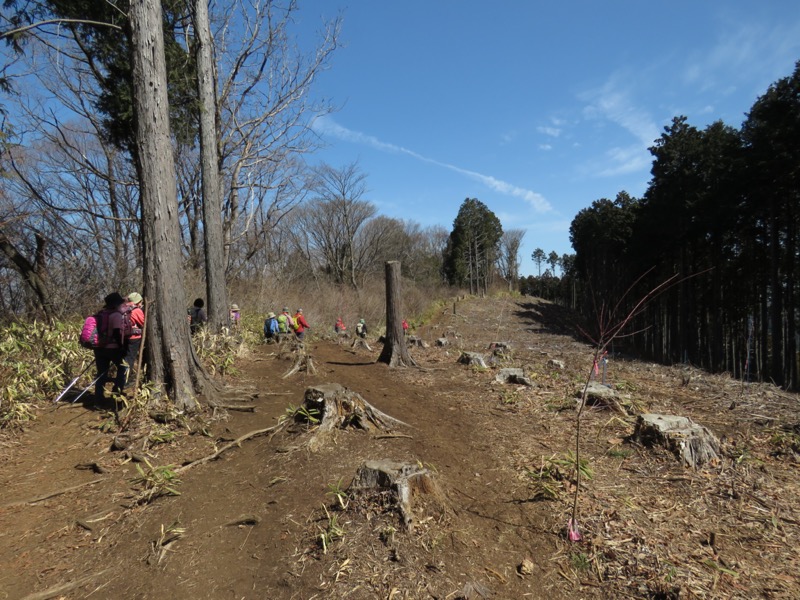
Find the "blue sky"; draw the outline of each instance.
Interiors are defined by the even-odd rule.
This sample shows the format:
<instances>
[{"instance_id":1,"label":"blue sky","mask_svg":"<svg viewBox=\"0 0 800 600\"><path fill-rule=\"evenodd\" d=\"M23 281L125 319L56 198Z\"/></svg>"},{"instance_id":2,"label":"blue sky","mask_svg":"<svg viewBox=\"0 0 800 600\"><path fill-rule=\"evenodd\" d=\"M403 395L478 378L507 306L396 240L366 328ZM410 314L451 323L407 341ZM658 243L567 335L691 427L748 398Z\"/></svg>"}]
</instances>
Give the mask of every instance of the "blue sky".
<instances>
[{"instance_id":1,"label":"blue sky","mask_svg":"<svg viewBox=\"0 0 800 600\"><path fill-rule=\"evenodd\" d=\"M319 30L322 17L343 16L342 46L316 84L316 95L332 100L340 110L316 121L315 128L327 146L312 158L339 168L356 160L367 178L370 199L382 214L450 228L463 199L477 197L499 217L505 229L518 228L526 231L521 254L523 275L536 273L530 255L535 248L571 254L568 229L575 214L598 198L614 198L621 189L640 197L650 178L651 157L647 149L676 115L686 115L691 124L701 128L717 119L739 128L754 101L777 79L790 75L800 55L800 2L792 0L743 1L588 1L572 2L445 0L386 2L375 0L302 0L298 28L306 31Z\"/></svg>"}]
</instances>

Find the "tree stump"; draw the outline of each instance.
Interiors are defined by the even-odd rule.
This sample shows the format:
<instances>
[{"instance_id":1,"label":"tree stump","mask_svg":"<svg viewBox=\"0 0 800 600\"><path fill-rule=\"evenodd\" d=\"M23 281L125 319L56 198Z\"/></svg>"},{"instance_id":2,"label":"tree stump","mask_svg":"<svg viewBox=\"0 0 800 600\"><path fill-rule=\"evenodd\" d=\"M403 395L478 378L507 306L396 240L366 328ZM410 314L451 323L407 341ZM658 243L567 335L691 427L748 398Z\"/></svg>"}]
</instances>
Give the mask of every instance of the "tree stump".
<instances>
[{"instance_id":1,"label":"tree stump","mask_svg":"<svg viewBox=\"0 0 800 600\"><path fill-rule=\"evenodd\" d=\"M389 460L366 461L358 470L352 482L348 488L348 492L362 494L373 491L380 492L390 492L394 497L404 526L406 530L413 533L415 526L413 500L419 498L428 497L434 500L440 510L444 512L444 506L443 498L433 477L432 472L418 464L400 463Z\"/></svg>"},{"instance_id":2,"label":"tree stump","mask_svg":"<svg viewBox=\"0 0 800 600\"><path fill-rule=\"evenodd\" d=\"M369 351L372 351L372 349L367 342L366 339L356 336L353 341L351 345L351 349L363 348Z\"/></svg>"},{"instance_id":3,"label":"tree stump","mask_svg":"<svg viewBox=\"0 0 800 600\"><path fill-rule=\"evenodd\" d=\"M307 414L318 415L319 425L309 445L310 449L315 449L335 430L351 427L358 428L369 432L375 428L384 431L391 431L396 424L403 425L407 424L384 413L371 405L358 394L337 383L328 383L308 387L305 391L304 398L304 406Z\"/></svg>"},{"instance_id":4,"label":"tree stump","mask_svg":"<svg viewBox=\"0 0 800 600\"><path fill-rule=\"evenodd\" d=\"M619 393L608 386L592 380L585 389L586 397L586 405L591 406L608 408L627 416L628 412L621 402ZM579 398L583 396L584 388L580 387L576 393Z\"/></svg>"},{"instance_id":5,"label":"tree stump","mask_svg":"<svg viewBox=\"0 0 800 600\"><path fill-rule=\"evenodd\" d=\"M418 366L408 351L408 346L405 341L405 334L402 328L402 312L400 286L401 265L399 261L387 261L385 265L386 307L386 341L377 362L387 363L390 368L414 366Z\"/></svg>"},{"instance_id":6,"label":"tree stump","mask_svg":"<svg viewBox=\"0 0 800 600\"><path fill-rule=\"evenodd\" d=\"M547 366L552 369L560 370L564 370L565 368L565 364L562 360L551 359L547 361Z\"/></svg>"},{"instance_id":7,"label":"tree stump","mask_svg":"<svg viewBox=\"0 0 800 600\"><path fill-rule=\"evenodd\" d=\"M482 354L474 352L463 351L460 356L458 360L459 363L468 365L473 366L477 366L484 369L488 368L485 358Z\"/></svg>"},{"instance_id":8,"label":"tree stump","mask_svg":"<svg viewBox=\"0 0 800 600\"><path fill-rule=\"evenodd\" d=\"M416 336L407 336L407 340L406 342L408 346L427 348L428 346L427 342Z\"/></svg>"},{"instance_id":9,"label":"tree stump","mask_svg":"<svg viewBox=\"0 0 800 600\"><path fill-rule=\"evenodd\" d=\"M317 371L312 358L304 349L299 348L296 353L296 357L293 366L281 377L285 379L302 370L306 371L310 375L315 375Z\"/></svg>"},{"instance_id":10,"label":"tree stump","mask_svg":"<svg viewBox=\"0 0 800 600\"><path fill-rule=\"evenodd\" d=\"M449 342L447 338L439 338L435 341L436 346L443 347L448 346Z\"/></svg>"},{"instance_id":11,"label":"tree stump","mask_svg":"<svg viewBox=\"0 0 800 600\"><path fill-rule=\"evenodd\" d=\"M638 416L636 427L633 438L644 445L649 447L657 444L663 446L681 459L685 465L696 469L707 463L714 463L720 459L720 445L718 439L706 428L683 416L652 414L643 414Z\"/></svg>"},{"instance_id":12,"label":"tree stump","mask_svg":"<svg viewBox=\"0 0 800 600\"><path fill-rule=\"evenodd\" d=\"M502 368L495 377L496 382L507 384L515 384L524 385L529 387L533 387L533 382L530 378L525 376L523 368Z\"/></svg>"}]
</instances>

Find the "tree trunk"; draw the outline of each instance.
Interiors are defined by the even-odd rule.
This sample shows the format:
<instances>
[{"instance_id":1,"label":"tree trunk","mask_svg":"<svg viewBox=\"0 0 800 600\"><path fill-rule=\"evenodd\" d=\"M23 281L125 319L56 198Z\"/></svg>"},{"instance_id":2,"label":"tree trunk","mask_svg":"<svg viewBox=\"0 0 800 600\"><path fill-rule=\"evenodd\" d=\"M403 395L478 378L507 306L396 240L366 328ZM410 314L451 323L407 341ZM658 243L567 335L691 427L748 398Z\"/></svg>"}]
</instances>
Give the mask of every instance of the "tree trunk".
<instances>
[{"instance_id":1,"label":"tree trunk","mask_svg":"<svg viewBox=\"0 0 800 600\"><path fill-rule=\"evenodd\" d=\"M6 235L0 227L0 250L6 255L13 267L25 281L35 296L46 319L52 319L55 315L54 310L53 297L46 279L46 270L44 264L44 248L46 241L44 237L37 233L36 238L37 245L36 260L33 264L22 254Z\"/></svg>"},{"instance_id":2,"label":"tree trunk","mask_svg":"<svg viewBox=\"0 0 800 600\"><path fill-rule=\"evenodd\" d=\"M197 407L196 393L201 392L208 381L206 374L194 359L186 316L175 170L171 146L161 6L159 1L135 0L130 5L130 20L132 36L133 85L136 126L137 169L139 178L143 236L145 295L153 301L149 304L147 345L148 375L155 382L164 384L178 409L190 411Z\"/></svg>"},{"instance_id":3,"label":"tree trunk","mask_svg":"<svg viewBox=\"0 0 800 600\"><path fill-rule=\"evenodd\" d=\"M198 41L197 59L198 63L198 94L200 101L201 162L203 201L203 226L206 273L208 325L212 332L217 332L224 326L229 326L229 313L226 289L221 206L221 188L219 168L218 136L217 132L216 77L208 10L208 0L196 0L194 18Z\"/></svg>"},{"instance_id":4,"label":"tree trunk","mask_svg":"<svg viewBox=\"0 0 800 600\"><path fill-rule=\"evenodd\" d=\"M402 327L402 307L400 289L401 262L397 261L389 261L385 263L386 285L386 332L384 346L378 361L387 363L390 368L412 366L417 366L416 362L412 359L409 353Z\"/></svg>"}]
</instances>

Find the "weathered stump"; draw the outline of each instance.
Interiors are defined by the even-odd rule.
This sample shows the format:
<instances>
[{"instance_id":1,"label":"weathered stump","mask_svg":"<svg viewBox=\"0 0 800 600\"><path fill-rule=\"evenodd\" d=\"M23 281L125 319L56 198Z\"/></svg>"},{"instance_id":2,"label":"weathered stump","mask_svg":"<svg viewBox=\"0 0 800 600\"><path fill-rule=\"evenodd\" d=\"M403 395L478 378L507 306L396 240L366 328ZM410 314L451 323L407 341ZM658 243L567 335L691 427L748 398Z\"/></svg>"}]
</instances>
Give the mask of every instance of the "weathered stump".
<instances>
[{"instance_id":1,"label":"weathered stump","mask_svg":"<svg viewBox=\"0 0 800 600\"><path fill-rule=\"evenodd\" d=\"M337 383L328 383L308 387L305 391L304 398L304 407L307 415L318 415L319 423L314 436L308 446L315 450L334 430L350 427L358 428L369 432L374 428L384 431L389 431L397 424L402 425L406 424L382 412L371 405L358 394Z\"/></svg>"},{"instance_id":2,"label":"weathered stump","mask_svg":"<svg viewBox=\"0 0 800 600\"><path fill-rule=\"evenodd\" d=\"M459 363L468 365L472 366L473 365L477 366L481 368L488 368L485 358L482 354L474 352L463 351L460 356L458 360Z\"/></svg>"},{"instance_id":3,"label":"weathered stump","mask_svg":"<svg viewBox=\"0 0 800 600\"><path fill-rule=\"evenodd\" d=\"M317 371L312 358L304 349L301 348L296 351L296 357L293 366L281 377L285 379L302 370L306 371L310 375L315 375Z\"/></svg>"},{"instance_id":4,"label":"weathered stump","mask_svg":"<svg viewBox=\"0 0 800 600\"><path fill-rule=\"evenodd\" d=\"M428 346L427 342L416 336L407 336L406 341L407 345L412 347L416 347L427 348Z\"/></svg>"},{"instance_id":5,"label":"weathered stump","mask_svg":"<svg viewBox=\"0 0 800 600\"><path fill-rule=\"evenodd\" d=\"M524 385L529 387L533 387L533 381L528 377L524 375L524 370L521 368L502 368L495 377L496 382L507 384L515 384Z\"/></svg>"},{"instance_id":6,"label":"weathered stump","mask_svg":"<svg viewBox=\"0 0 800 600\"><path fill-rule=\"evenodd\" d=\"M404 526L409 532L413 532L415 526L413 500L425 496L432 498L443 512L444 508L443 498L434 479L431 471L418 464L400 463L389 460L366 461L358 470L347 491L354 494L369 492L390 492L394 497Z\"/></svg>"},{"instance_id":7,"label":"weathered stump","mask_svg":"<svg viewBox=\"0 0 800 600\"><path fill-rule=\"evenodd\" d=\"M547 361L547 366L552 369L560 370L564 370L565 368L565 364L562 360L551 359Z\"/></svg>"},{"instance_id":8,"label":"weathered stump","mask_svg":"<svg viewBox=\"0 0 800 600\"><path fill-rule=\"evenodd\" d=\"M443 347L448 346L449 342L447 338L439 338L435 341L436 346Z\"/></svg>"},{"instance_id":9,"label":"weathered stump","mask_svg":"<svg viewBox=\"0 0 800 600\"><path fill-rule=\"evenodd\" d=\"M610 408L615 411L627 416L628 412L621 402L621 398L618 392L608 386L592 380L586 388L586 405L604 408ZM580 387L576 393L579 398L583 396L584 388Z\"/></svg>"},{"instance_id":10,"label":"weathered stump","mask_svg":"<svg viewBox=\"0 0 800 600\"><path fill-rule=\"evenodd\" d=\"M353 341L351 345L351 349L363 348L369 351L372 351L372 349L367 342L365 338L363 338L356 336Z\"/></svg>"},{"instance_id":11,"label":"weathered stump","mask_svg":"<svg viewBox=\"0 0 800 600\"><path fill-rule=\"evenodd\" d=\"M636 427L633 435L633 439L646 446L661 445L680 458L685 465L696 469L707 463L712 463L719 460L720 446L718 438L705 427L695 423L687 417L673 415L643 414L638 416Z\"/></svg>"}]
</instances>

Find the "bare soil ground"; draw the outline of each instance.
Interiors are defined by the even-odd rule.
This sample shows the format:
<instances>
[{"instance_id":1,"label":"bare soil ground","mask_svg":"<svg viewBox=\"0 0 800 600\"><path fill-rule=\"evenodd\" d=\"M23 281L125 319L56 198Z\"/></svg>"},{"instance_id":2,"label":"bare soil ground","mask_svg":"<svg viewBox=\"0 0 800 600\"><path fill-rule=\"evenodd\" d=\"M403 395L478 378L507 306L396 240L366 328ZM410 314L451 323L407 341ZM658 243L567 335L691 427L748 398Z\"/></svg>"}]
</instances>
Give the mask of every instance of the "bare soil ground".
<instances>
[{"instance_id":1,"label":"bare soil ground","mask_svg":"<svg viewBox=\"0 0 800 600\"><path fill-rule=\"evenodd\" d=\"M280 377L293 364L265 344L241 362L241 374L229 384L232 395L256 405L255 412L232 411L209 420L203 430L163 444L170 431L114 451L114 415L91 404L42 405L38 420L22 432L2 434L0 446L0 599L91 598L311 599L602 598L800 598L798 475L798 397L770 386L742 383L695 371L611 357L604 379L621 394L629 415L593 407L583 413L581 454L591 472L582 481L577 513L582 542L566 540L575 478L576 393L591 370L592 348L567 335L573 320L560 308L531 298L460 301L416 333L430 345L410 351L422 368L392 370L375 362L381 346L372 342L372 352L322 340L307 345L318 373ZM293 422L229 448L217 458L183 471L172 487L181 494L141 503L137 467L183 465L212 453L249 432L276 426L290 405L300 406L307 385L339 382L378 409L406 423L388 432L342 429L311 450L312 427ZM723 458L699 471L687 469L667 450L642 447L631 440L637 411L689 416L722 440ZM436 486L412 498L416 528L406 530L389 492L337 498L364 462L381 458L415 465L429 472ZM533 386L496 383L499 367L523 367ZM487 370L457 363L461 350L478 351L498 362ZM507 341L511 348L494 357L490 344Z\"/></svg>"}]
</instances>

